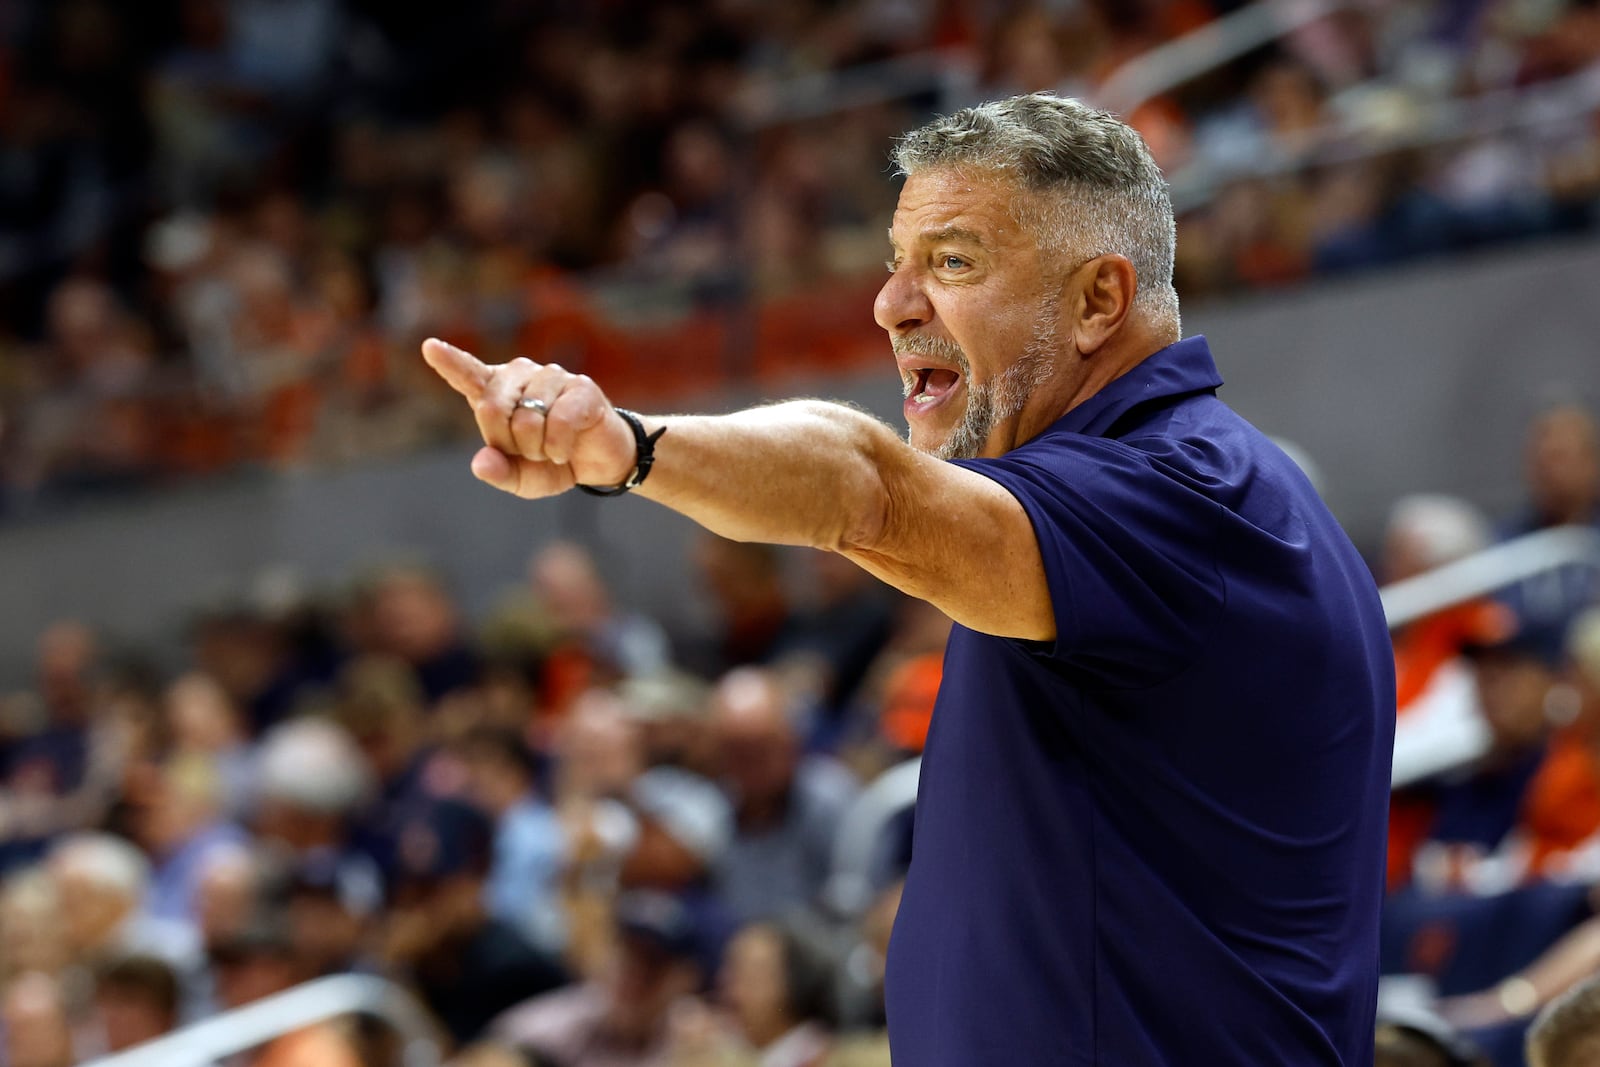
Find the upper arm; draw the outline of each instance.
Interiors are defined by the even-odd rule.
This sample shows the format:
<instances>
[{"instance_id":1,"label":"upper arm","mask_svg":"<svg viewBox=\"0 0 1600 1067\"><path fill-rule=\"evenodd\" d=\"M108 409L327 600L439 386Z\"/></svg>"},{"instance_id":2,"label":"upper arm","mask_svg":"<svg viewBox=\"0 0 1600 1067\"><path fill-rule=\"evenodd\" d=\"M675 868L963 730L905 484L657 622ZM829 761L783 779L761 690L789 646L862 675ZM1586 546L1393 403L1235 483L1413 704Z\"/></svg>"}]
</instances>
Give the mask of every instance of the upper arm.
<instances>
[{"instance_id":1,"label":"upper arm","mask_svg":"<svg viewBox=\"0 0 1600 1067\"><path fill-rule=\"evenodd\" d=\"M880 514L867 535L840 548L844 555L895 588L932 604L956 622L972 630L1004 637L1050 642L1057 634L1051 595L1033 523L1017 498L997 482L967 469L918 453L903 445L903 453L882 474Z\"/></svg>"},{"instance_id":2,"label":"upper arm","mask_svg":"<svg viewBox=\"0 0 1600 1067\"><path fill-rule=\"evenodd\" d=\"M971 630L1047 644L1038 651L1113 686L1151 685L1183 669L1197 657L1226 598L1216 550L1224 513L1198 480L1128 445L1105 439L1069 436L993 459L946 463L906 450L916 458L884 466L883 519L875 536L847 550L852 559L900 589L927 600Z\"/></svg>"}]
</instances>

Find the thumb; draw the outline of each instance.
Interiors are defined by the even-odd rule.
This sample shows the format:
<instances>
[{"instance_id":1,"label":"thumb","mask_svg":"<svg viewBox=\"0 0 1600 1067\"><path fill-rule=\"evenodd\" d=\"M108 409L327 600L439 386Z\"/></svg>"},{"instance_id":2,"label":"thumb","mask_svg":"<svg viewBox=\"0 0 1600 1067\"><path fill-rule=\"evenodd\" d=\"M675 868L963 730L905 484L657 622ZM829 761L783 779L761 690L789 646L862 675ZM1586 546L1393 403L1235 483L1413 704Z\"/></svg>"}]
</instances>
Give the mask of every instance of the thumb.
<instances>
[{"instance_id":1,"label":"thumb","mask_svg":"<svg viewBox=\"0 0 1600 1067\"><path fill-rule=\"evenodd\" d=\"M491 369L468 352L437 338L429 338L420 346L424 359L452 388L468 400L475 402L482 394L491 374Z\"/></svg>"},{"instance_id":2,"label":"thumb","mask_svg":"<svg viewBox=\"0 0 1600 1067\"><path fill-rule=\"evenodd\" d=\"M478 479L495 488L512 493L517 491L519 480L515 465L510 458L496 448L486 446L480 449L474 456L471 462L471 471Z\"/></svg>"},{"instance_id":3,"label":"thumb","mask_svg":"<svg viewBox=\"0 0 1600 1067\"><path fill-rule=\"evenodd\" d=\"M557 495L572 488L575 483L570 467L545 461L532 461L521 457L509 456L495 448L485 446L475 454L471 463L472 473L481 481L499 490L527 499L535 499Z\"/></svg>"}]
</instances>

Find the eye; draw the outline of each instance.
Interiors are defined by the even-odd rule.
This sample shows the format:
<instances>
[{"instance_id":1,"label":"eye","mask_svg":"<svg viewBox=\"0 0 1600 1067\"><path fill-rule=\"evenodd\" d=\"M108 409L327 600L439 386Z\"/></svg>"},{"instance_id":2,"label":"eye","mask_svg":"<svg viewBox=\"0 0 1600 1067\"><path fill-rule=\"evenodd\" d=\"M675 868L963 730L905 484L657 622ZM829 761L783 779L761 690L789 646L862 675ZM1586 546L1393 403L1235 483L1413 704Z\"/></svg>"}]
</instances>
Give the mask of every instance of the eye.
<instances>
[{"instance_id":1,"label":"eye","mask_svg":"<svg viewBox=\"0 0 1600 1067\"><path fill-rule=\"evenodd\" d=\"M942 269L953 271L962 269L968 265L966 261L960 257L952 254L948 254L940 257L939 262Z\"/></svg>"},{"instance_id":2,"label":"eye","mask_svg":"<svg viewBox=\"0 0 1600 1067\"><path fill-rule=\"evenodd\" d=\"M895 273L899 265L899 261L895 259L889 259L884 262L885 269L891 274Z\"/></svg>"}]
</instances>

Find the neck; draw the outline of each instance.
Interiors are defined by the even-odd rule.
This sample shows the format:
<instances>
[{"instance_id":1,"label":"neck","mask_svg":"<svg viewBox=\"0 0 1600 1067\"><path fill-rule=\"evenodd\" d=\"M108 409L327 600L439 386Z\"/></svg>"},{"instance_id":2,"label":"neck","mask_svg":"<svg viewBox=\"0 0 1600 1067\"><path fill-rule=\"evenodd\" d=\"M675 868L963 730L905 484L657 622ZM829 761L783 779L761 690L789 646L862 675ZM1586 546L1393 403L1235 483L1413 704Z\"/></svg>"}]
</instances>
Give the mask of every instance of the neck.
<instances>
[{"instance_id":1,"label":"neck","mask_svg":"<svg viewBox=\"0 0 1600 1067\"><path fill-rule=\"evenodd\" d=\"M1089 355L1069 351L1062 356L1063 370L1037 392L1014 425L1010 439L1003 441L1001 452L1008 451L1038 435L1063 416L1095 395L1156 352L1177 340L1160 334L1144 322L1129 322L1111 339Z\"/></svg>"}]
</instances>

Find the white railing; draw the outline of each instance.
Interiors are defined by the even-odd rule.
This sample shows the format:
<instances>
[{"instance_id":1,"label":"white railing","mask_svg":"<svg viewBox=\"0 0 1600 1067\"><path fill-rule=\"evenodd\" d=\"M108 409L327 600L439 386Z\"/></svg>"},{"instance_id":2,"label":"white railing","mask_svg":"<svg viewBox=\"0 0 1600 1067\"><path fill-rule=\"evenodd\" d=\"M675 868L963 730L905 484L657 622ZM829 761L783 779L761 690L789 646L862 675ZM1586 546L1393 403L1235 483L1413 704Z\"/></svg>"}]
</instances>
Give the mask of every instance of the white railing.
<instances>
[{"instance_id":1,"label":"white railing","mask_svg":"<svg viewBox=\"0 0 1600 1067\"><path fill-rule=\"evenodd\" d=\"M1600 529L1568 525L1528 534L1417 576L1385 587L1379 592L1391 630L1448 607L1476 599L1536 575L1571 566L1588 566L1600 571ZM847 814L834 845L833 870L827 890L828 903L841 914L858 914L869 905L878 887L874 878L883 831L895 817L915 804L921 760L913 759L886 770L865 790Z\"/></svg>"},{"instance_id":2,"label":"white railing","mask_svg":"<svg viewBox=\"0 0 1600 1067\"><path fill-rule=\"evenodd\" d=\"M212 1017L126 1051L89 1061L79 1067L204 1067L288 1033L344 1015L366 1015L385 1021L401 1038L401 1067L438 1067L443 1058L443 1045L427 1020L429 1015L416 999L395 984L373 976L341 975L315 980L245 1006Z\"/></svg>"},{"instance_id":3,"label":"white railing","mask_svg":"<svg viewBox=\"0 0 1600 1067\"><path fill-rule=\"evenodd\" d=\"M1145 102L1182 85L1310 23L1354 6L1371 6L1368 0L1259 0L1137 56L1118 67L1095 93L1095 102L1104 108L1126 115Z\"/></svg>"},{"instance_id":4,"label":"white railing","mask_svg":"<svg viewBox=\"0 0 1600 1067\"><path fill-rule=\"evenodd\" d=\"M1451 606L1484 596L1538 574L1576 565L1600 569L1600 530L1581 526L1562 526L1534 532L1405 580L1383 587L1381 594L1384 610L1391 630Z\"/></svg>"}]
</instances>

